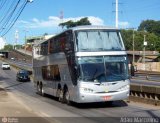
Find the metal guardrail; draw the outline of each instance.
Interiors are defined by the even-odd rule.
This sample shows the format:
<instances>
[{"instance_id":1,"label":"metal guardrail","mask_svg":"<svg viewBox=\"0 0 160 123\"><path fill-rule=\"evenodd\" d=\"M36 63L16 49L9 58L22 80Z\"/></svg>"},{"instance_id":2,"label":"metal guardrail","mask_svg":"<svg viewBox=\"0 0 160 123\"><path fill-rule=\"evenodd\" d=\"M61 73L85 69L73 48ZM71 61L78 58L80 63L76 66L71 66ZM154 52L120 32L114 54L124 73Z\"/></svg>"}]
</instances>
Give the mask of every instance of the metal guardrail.
<instances>
[{"instance_id":1,"label":"metal guardrail","mask_svg":"<svg viewBox=\"0 0 160 123\"><path fill-rule=\"evenodd\" d=\"M160 105L160 88L159 86L155 86L141 85L131 84L130 89L130 95L129 99L133 101L136 101L150 104L159 105Z\"/></svg>"},{"instance_id":2,"label":"metal guardrail","mask_svg":"<svg viewBox=\"0 0 160 123\"><path fill-rule=\"evenodd\" d=\"M132 75L132 79L146 80L158 82L160 82L160 72L150 71L139 71L134 73L136 74L133 76Z\"/></svg>"}]
</instances>

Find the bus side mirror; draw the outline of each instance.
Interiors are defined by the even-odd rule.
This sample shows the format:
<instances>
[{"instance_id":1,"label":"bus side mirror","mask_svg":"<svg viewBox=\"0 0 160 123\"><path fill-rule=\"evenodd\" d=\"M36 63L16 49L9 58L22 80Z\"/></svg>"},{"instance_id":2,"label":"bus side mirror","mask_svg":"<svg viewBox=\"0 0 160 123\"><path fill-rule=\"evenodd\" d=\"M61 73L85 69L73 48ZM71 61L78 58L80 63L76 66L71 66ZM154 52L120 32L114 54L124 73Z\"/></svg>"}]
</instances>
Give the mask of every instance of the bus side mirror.
<instances>
[{"instance_id":1,"label":"bus side mirror","mask_svg":"<svg viewBox=\"0 0 160 123\"><path fill-rule=\"evenodd\" d=\"M65 50L68 50L66 51L71 50L72 50L74 46L73 42L67 42L65 45Z\"/></svg>"},{"instance_id":2,"label":"bus side mirror","mask_svg":"<svg viewBox=\"0 0 160 123\"><path fill-rule=\"evenodd\" d=\"M65 48L65 50L70 50L71 49L71 45L68 43L66 43Z\"/></svg>"}]
</instances>

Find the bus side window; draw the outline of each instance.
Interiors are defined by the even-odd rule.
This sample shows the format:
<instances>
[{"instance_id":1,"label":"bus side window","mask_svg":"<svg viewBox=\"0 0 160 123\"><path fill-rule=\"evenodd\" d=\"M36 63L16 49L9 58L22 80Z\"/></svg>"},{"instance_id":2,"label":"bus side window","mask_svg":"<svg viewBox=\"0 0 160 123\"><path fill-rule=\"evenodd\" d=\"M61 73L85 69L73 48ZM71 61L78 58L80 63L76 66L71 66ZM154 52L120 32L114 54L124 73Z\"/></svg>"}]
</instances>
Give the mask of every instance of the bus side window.
<instances>
[{"instance_id":1,"label":"bus side window","mask_svg":"<svg viewBox=\"0 0 160 123\"><path fill-rule=\"evenodd\" d=\"M52 65L51 68L53 79L53 80L57 81L61 81L59 69L58 65Z\"/></svg>"},{"instance_id":2,"label":"bus side window","mask_svg":"<svg viewBox=\"0 0 160 123\"><path fill-rule=\"evenodd\" d=\"M59 69L57 67L56 72L54 75L54 79L57 81L60 81L61 80L60 75Z\"/></svg>"}]
</instances>

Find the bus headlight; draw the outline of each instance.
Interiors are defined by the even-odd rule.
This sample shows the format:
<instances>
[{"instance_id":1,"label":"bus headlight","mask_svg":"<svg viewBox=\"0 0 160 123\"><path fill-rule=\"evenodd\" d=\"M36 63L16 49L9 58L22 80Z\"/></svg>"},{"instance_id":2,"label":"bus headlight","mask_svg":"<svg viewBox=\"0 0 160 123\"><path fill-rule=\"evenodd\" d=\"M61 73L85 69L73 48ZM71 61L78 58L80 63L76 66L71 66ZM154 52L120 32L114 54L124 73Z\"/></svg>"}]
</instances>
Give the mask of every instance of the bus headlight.
<instances>
[{"instance_id":1,"label":"bus headlight","mask_svg":"<svg viewBox=\"0 0 160 123\"><path fill-rule=\"evenodd\" d=\"M117 90L120 91L129 90L130 86L129 85L125 85L121 87Z\"/></svg>"},{"instance_id":2,"label":"bus headlight","mask_svg":"<svg viewBox=\"0 0 160 123\"><path fill-rule=\"evenodd\" d=\"M81 92L93 93L93 89L82 87L80 89Z\"/></svg>"}]
</instances>

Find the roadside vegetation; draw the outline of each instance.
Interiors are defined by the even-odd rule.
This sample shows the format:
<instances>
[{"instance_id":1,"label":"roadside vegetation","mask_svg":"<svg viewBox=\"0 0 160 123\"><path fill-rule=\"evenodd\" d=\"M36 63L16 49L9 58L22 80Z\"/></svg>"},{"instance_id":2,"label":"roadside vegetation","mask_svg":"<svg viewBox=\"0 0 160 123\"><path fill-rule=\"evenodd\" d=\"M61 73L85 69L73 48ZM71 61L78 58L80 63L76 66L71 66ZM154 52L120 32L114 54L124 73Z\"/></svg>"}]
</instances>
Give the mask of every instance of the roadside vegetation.
<instances>
[{"instance_id":1,"label":"roadside vegetation","mask_svg":"<svg viewBox=\"0 0 160 123\"><path fill-rule=\"evenodd\" d=\"M136 50L138 51L143 49L144 45L143 46L144 39L144 35L146 35L146 39L147 43L146 50L153 51L160 51L160 21L150 20L144 20L146 21L142 21L137 30L134 30L134 32L133 31L133 29L124 30L124 29L121 31L123 40L124 40L124 45L125 43L126 50L133 50L133 44L132 46L133 38L133 33L134 33L135 51Z\"/></svg>"}]
</instances>

